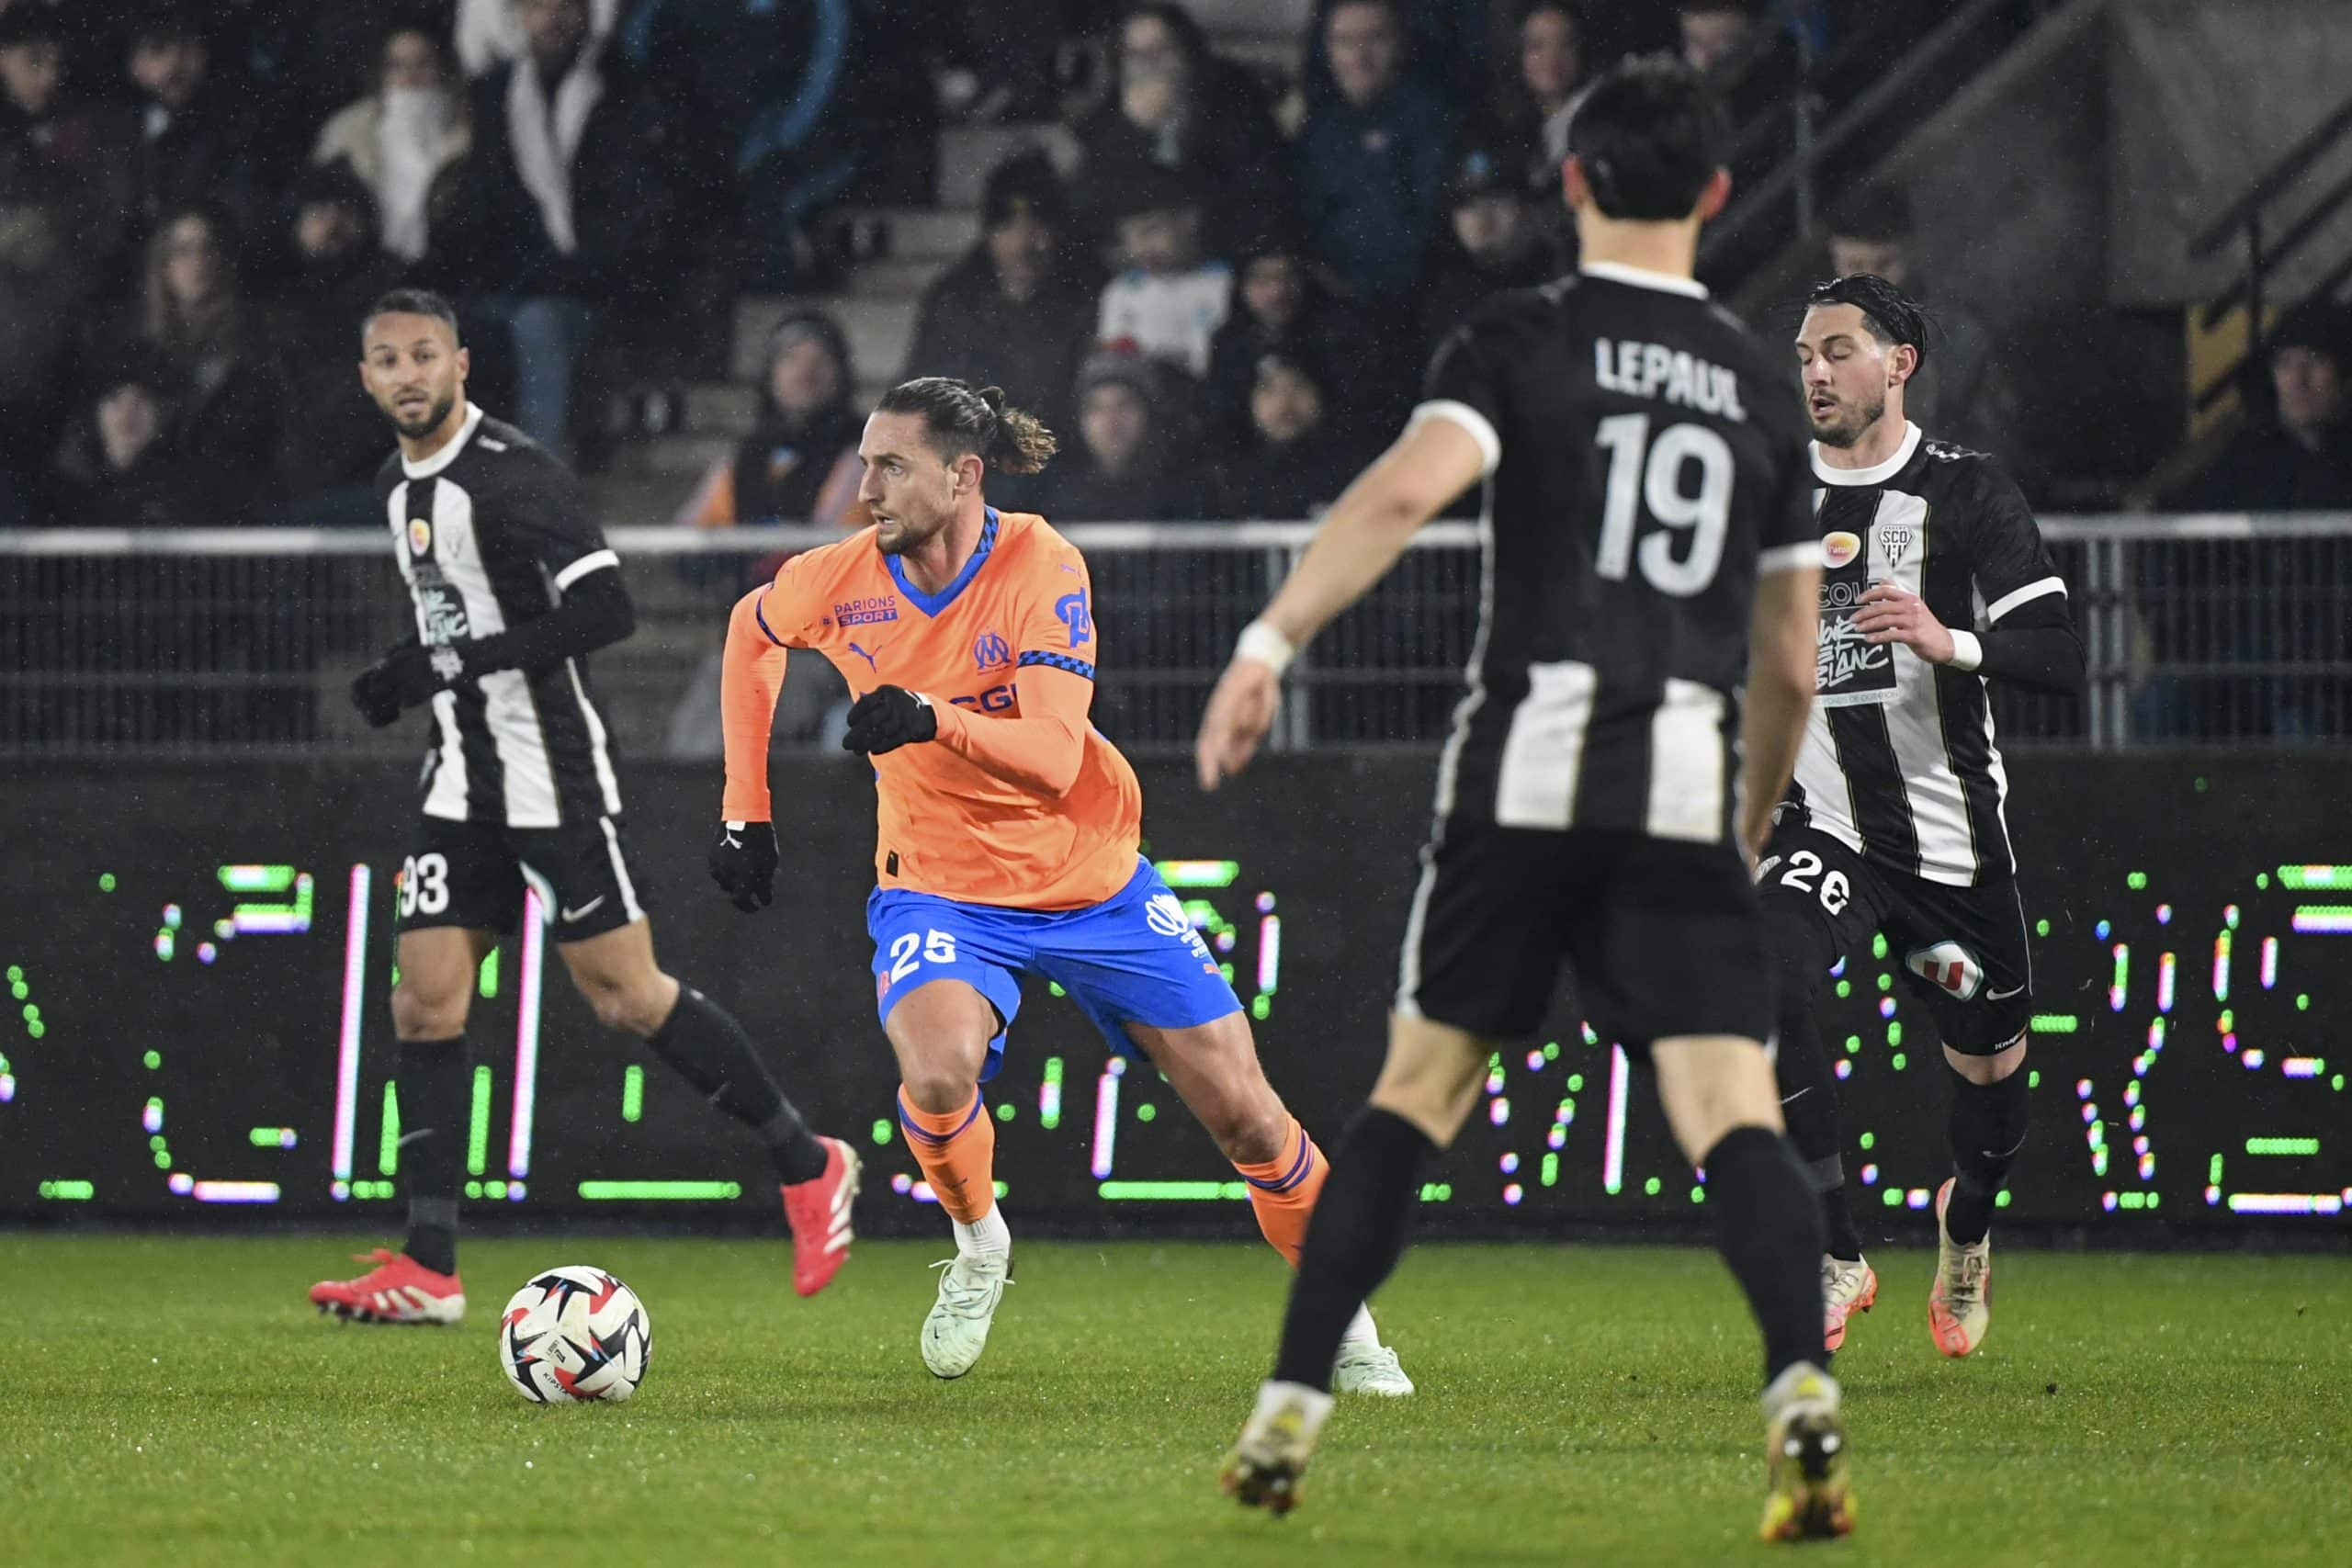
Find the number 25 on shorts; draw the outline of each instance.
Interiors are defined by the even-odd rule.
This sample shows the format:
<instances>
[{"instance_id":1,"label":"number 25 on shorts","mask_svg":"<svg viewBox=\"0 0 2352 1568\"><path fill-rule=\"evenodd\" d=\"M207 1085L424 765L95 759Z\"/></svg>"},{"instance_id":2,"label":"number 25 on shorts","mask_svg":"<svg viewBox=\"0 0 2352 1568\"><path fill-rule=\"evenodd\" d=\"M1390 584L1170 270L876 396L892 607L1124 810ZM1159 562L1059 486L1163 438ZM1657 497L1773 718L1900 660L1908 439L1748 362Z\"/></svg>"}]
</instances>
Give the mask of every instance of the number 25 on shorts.
<instances>
[{"instance_id":1,"label":"number 25 on shorts","mask_svg":"<svg viewBox=\"0 0 2352 1568\"><path fill-rule=\"evenodd\" d=\"M926 962L935 964L953 964L956 959L954 933L931 929L920 936L911 931L903 933L893 940L889 948L890 966L888 973L889 982L896 986Z\"/></svg>"}]
</instances>

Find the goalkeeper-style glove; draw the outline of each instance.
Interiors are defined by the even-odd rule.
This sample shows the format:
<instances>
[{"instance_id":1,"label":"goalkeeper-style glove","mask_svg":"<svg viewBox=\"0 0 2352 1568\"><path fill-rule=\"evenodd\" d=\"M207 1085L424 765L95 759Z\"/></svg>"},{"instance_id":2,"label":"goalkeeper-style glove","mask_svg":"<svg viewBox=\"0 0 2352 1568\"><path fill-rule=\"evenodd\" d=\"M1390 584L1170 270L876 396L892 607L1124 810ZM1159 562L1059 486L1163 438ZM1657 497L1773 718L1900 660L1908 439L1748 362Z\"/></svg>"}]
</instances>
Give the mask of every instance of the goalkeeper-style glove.
<instances>
[{"instance_id":1,"label":"goalkeeper-style glove","mask_svg":"<svg viewBox=\"0 0 2352 1568\"><path fill-rule=\"evenodd\" d=\"M398 645L360 673L352 683L352 703L372 728L383 728L395 722L403 711L423 703L465 676L468 671L464 652L453 645L426 649L413 639Z\"/></svg>"},{"instance_id":2,"label":"goalkeeper-style glove","mask_svg":"<svg viewBox=\"0 0 2352 1568\"><path fill-rule=\"evenodd\" d=\"M780 855L772 822L724 821L708 852L707 863L712 879L741 912L752 913L774 903L774 879Z\"/></svg>"},{"instance_id":3,"label":"goalkeeper-style glove","mask_svg":"<svg viewBox=\"0 0 2352 1568\"><path fill-rule=\"evenodd\" d=\"M937 734L937 717L928 696L887 684L858 699L848 713L846 732L842 743L844 750L877 756L905 745L933 740Z\"/></svg>"}]
</instances>

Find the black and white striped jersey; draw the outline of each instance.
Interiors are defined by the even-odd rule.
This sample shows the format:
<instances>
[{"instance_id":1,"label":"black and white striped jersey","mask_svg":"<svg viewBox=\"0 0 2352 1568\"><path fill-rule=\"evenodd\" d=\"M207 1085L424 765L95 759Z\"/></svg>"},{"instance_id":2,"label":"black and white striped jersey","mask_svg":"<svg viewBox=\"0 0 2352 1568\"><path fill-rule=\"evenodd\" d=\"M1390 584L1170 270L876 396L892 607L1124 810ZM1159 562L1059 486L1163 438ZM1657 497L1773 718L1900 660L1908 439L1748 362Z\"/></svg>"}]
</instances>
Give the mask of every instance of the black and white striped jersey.
<instances>
[{"instance_id":1,"label":"black and white striped jersey","mask_svg":"<svg viewBox=\"0 0 2352 1568\"><path fill-rule=\"evenodd\" d=\"M1785 353L1768 350L1689 278L1591 264L1576 276L1486 303L1437 351L1415 419L1451 418L1479 442L1487 470L1481 618L1462 700L1440 765L1439 817L1531 829L1597 828L1698 842L1726 842L1735 832L1740 689L1745 682L1757 577L1817 559L1803 419Z\"/></svg>"},{"instance_id":2,"label":"black and white striped jersey","mask_svg":"<svg viewBox=\"0 0 2352 1568\"><path fill-rule=\"evenodd\" d=\"M396 454L378 475L379 494L412 597L419 637L427 649L486 637L545 616L582 577L619 568L569 469L518 430L470 406L458 435L427 460L413 463ZM606 731L576 658L534 674L509 669L462 681L431 701L436 733L425 764L424 812L430 817L543 829L588 822L622 810Z\"/></svg>"},{"instance_id":3,"label":"black and white striped jersey","mask_svg":"<svg viewBox=\"0 0 2352 1568\"><path fill-rule=\"evenodd\" d=\"M1879 863L1939 884L1964 887L2013 875L2015 864L2003 811L2007 786L1983 674L1933 664L1900 645L1871 645L1853 628L1857 602L1871 584L1890 580L1917 594L1944 626L1969 633L2023 624L2065 625L2066 592L2023 495L1990 456L1928 440L1912 424L1895 455L1869 469L1839 469L1813 459L1823 560L1815 701L1790 796L1813 824Z\"/></svg>"}]
</instances>

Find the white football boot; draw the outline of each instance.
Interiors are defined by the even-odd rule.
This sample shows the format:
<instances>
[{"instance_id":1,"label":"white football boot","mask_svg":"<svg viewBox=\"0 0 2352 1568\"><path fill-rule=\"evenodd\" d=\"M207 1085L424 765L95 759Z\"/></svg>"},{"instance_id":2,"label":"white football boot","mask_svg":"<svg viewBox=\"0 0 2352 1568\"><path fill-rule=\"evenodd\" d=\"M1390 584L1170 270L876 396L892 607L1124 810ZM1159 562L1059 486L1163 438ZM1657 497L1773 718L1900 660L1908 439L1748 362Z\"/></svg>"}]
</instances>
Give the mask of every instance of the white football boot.
<instances>
[{"instance_id":1,"label":"white football boot","mask_svg":"<svg viewBox=\"0 0 2352 1568\"><path fill-rule=\"evenodd\" d=\"M936 1302L924 1320L919 1341L924 1365L936 1377L946 1381L967 1374L981 1357L996 1310L1010 1279L1010 1251L960 1255L933 1266L942 1270Z\"/></svg>"}]
</instances>

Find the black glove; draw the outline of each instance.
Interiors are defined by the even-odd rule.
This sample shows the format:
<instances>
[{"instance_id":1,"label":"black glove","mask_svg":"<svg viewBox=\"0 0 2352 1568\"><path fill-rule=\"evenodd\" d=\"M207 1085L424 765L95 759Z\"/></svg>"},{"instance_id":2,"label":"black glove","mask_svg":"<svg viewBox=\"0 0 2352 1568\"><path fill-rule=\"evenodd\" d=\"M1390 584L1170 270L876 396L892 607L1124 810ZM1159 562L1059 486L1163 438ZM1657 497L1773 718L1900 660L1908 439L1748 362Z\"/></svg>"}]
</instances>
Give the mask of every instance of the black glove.
<instances>
[{"instance_id":1,"label":"black glove","mask_svg":"<svg viewBox=\"0 0 2352 1568\"><path fill-rule=\"evenodd\" d=\"M878 756L908 744L931 741L937 736L937 716L927 696L887 684L858 699L849 711L842 749Z\"/></svg>"},{"instance_id":2,"label":"black glove","mask_svg":"<svg viewBox=\"0 0 2352 1568\"><path fill-rule=\"evenodd\" d=\"M723 822L707 859L713 880L741 912L752 913L774 903L774 877L780 856L772 822Z\"/></svg>"},{"instance_id":3,"label":"black glove","mask_svg":"<svg viewBox=\"0 0 2352 1568\"><path fill-rule=\"evenodd\" d=\"M380 728L394 723L404 710L423 703L463 676L466 665L462 652L451 646L428 650L413 639L397 646L355 678L352 687L352 702L371 727Z\"/></svg>"}]
</instances>

